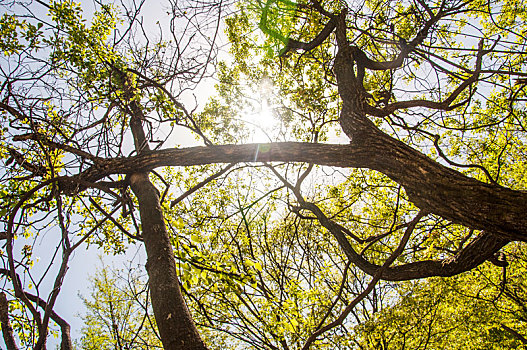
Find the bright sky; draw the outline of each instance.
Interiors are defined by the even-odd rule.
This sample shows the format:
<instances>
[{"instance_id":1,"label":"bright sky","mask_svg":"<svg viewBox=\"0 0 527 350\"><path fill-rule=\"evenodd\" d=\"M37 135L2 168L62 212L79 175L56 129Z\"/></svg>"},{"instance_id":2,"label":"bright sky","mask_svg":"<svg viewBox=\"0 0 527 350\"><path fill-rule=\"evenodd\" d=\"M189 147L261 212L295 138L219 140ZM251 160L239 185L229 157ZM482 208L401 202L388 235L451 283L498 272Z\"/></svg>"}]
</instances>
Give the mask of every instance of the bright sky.
<instances>
[{"instance_id":1,"label":"bright sky","mask_svg":"<svg viewBox=\"0 0 527 350\"><path fill-rule=\"evenodd\" d=\"M97 268L100 268L102 263L99 257L102 253L97 247L93 246L88 249L84 247L79 247L70 259L69 268L54 310L71 325L71 335L74 340L79 338L82 325L79 315L83 314L85 310L79 295L89 296L90 289L89 276L93 276ZM272 135L272 130L276 125L277 121L273 114L273 106L269 104L268 99L273 92L272 82L268 80L263 80L260 87L259 96L255 96L255 106L254 110L242 117L253 134L249 141L254 142L271 142L268 135ZM54 229L40 235L36 242L20 240L16 242L15 251L19 251L24 244L35 244L33 254L37 261L32 272L38 279L45 270L59 244L59 235ZM169 23L170 19L165 8L157 0L147 0L143 8L143 23L152 36L157 36L158 24ZM203 82L196 90L186 93L181 101L190 111L196 107L198 111L202 108L209 97L214 94L214 80L209 80ZM137 264L145 264L145 255L142 245L130 246L126 254L117 256L103 255L104 264L117 267L123 267L126 262L132 261ZM195 137L181 127L173 133L164 147L176 145L189 146L197 144ZM60 249L58 256L40 287L42 297L46 299L53 285L60 262ZM82 4L88 19L93 12L93 3L89 2ZM48 348L52 349L59 345L60 339L54 339L50 337L48 341ZM47 11L42 5L40 9L32 5L39 16L45 17ZM156 137L163 140L167 134L162 129ZM220 46L226 41L222 32L219 38ZM0 346L5 347L1 338Z\"/></svg>"},{"instance_id":2,"label":"bright sky","mask_svg":"<svg viewBox=\"0 0 527 350\"><path fill-rule=\"evenodd\" d=\"M74 341L80 338L80 330L82 326L82 319L78 316L85 312L84 306L78 294L88 296L90 284L89 277L94 275L96 270L102 266L101 257L105 265L121 268L130 261L144 265L145 260L144 247L140 244L129 246L126 254L114 256L110 255L104 255L95 245L87 249L85 245L76 249L70 260L69 267L58 298L54 310L71 325L71 336ZM59 243L59 235L54 229L39 235L38 240L16 240L14 251L20 251L25 244L34 244L33 256L36 261L32 273L36 278L40 278L42 274L47 268ZM143 22L153 36L158 34L157 22L167 24L170 19L164 7L158 0L147 0L143 7ZM208 98L214 93L214 82L206 81L198 89L185 95L182 101L189 109L203 105ZM52 288L56 274L60 264L60 249L58 255L39 288L41 297L46 299ZM172 133L169 143L188 146L197 144L195 138L187 131L181 128ZM81 2L84 12L84 17L89 21L94 9L92 1ZM47 9L34 3L30 7L38 17L43 18L47 15ZM50 336L48 340L48 348L53 349L60 345L60 338L56 339ZM4 338L0 336L0 348L5 348ZM163 138L162 130L158 138ZM0 7L0 16L4 13ZM34 287L30 292L35 292Z\"/></svg>"}]
</instances>

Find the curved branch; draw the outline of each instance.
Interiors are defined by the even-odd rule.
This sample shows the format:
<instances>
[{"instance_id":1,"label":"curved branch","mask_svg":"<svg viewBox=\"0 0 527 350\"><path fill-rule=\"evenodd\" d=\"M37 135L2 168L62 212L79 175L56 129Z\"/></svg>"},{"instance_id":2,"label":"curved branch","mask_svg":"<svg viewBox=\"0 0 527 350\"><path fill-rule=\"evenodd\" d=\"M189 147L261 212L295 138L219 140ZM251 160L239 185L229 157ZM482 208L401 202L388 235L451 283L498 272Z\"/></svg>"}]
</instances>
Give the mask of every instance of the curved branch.
<instances>
[{"instance_id":1,"label":"curved branch","mask_svg":"<svg viewBox=\"0 0 527 350\"><path fill-rule=\"evenodd\" d=\"M341 225L328 218L316 204L305 201L298 188L290 183L272 167L268 166L271 170L294 194L301 207L310 211L316 216L321 225L327 229L335 238L350 261L364 272L377 278L392 281L410 280L436 276L452 276L472 269L489 259L493 259L495 253L510 241L484 232L468 245L459 251L455 257L442 260L429 260L400 265L392 268L387 263L389 259L381 266L369 262L351 246ZM422 209L414 220L409 223L401 241L407 240L406 235L414 230L416 223L427 213Z\"/></svg>"},{"instance_id":2,"label":"curved branch","mask_svg":"<svg viewBox=\"0 0 527 350\"><path fill-rule=\"evenodd\" d=\"M467 103L475 92L475 89L472 90L467 98L455 104L452 103L460 96L460 94L473 84L478 81L482 68L482 60L484 55L490 51L483 49L483 38L479 43L476 59L475 68L471 75L460 84L447 98L440 102L425 100L422 99L414 100L401 101L390 104L381 109L366 105L366 113L379 117L387 116L397 111L395 110L419 107L438 110L450 111ZM497 44L497 40L493 45L493 47Z\"/></svg>"},{"instance_id":3,"label":"curved branch","mask_svg":"<svg viewBox=\"0 0 527 350\"><path fill-rule=\"evenodd\" d=\"M466 168L476 168L481 170L486 176L491 183L496 184L497 184L497 181L493 178L489 172L484 166L477 164L462 164L455 162L451 160L446 156L442 150L439 145L439 141L440 139L439 135L435 135L434 138L434 145L437 152L441 158L445 160L448 164L459 167Z\"/></svg>"},{"instance_id":4,"label":"curved branch","mask_svg":"<svg viewBox=\"0 0 527 350\"><path fill-rule=\"evenodd\" d=\"M307 43L302 42L289 38L285 47L280 51L279 57L282 57L286 55L291 51L301 50L308 51L312 50L320 45L326 40L336 27L336 21L333 17L324 27L320 33L313 39Z\"/></svg>"},{"instance_id":5,"label":"curved branch","mask_svg":"<svg viewBox=\"0 0 527 350\"><path fill-rule=\"evenodd\" d=\"M61 350L68 350L73 348L70 333L70 326L68 322L58 315L55 311L51 310L50 317L61 329ZM25 291L24 293L29 300L35 303L44 310L46 309L48 305L47 302L42 299L38 296ZM11 277L9 270L7 269L0 268L0 275ZM19 281L19 277L17 273L16 277Z\"/></svg>"},{"instance_id":6,"label":"curved branch","mask_svg":"<svg viewBox=\"0 0 527 350\"><path fill-rule=\"evenodd\" d=\"M266 34L280 41L286 45L280 52L279 57L286 56L291 51L302 50L309 51L319 46L326 40L336 27L336 21L335 16L331 16L330 20L326 24L322 30L310 42L306 43L293 39L285 37L279 32L268 27L267 20L269 8L271 4L271 0L268 0L262 11L262 13L259 24L259 28ZM329 14L321 8L321 4L313 0L313 6L320 14Z\"/></svg>"},{"instance_id":7,"label":"curved branch","mask_svg":"<svg viewBox=\"0 0 527 350\"><path fill-rule=\"evenodd\" d=\"M399 38L399 43L400 51L396 58L390 61L376 61L369 58L367 56L358 46L351 46L351 53L359 68L359 69L380 70L388 70L400 67L408 56L417 46L421 44L428 35L431 28L436 23L442 18L443 14L440 12L430 18L416 35L414 39L408 42L403 38Z\"/></svg>"},{"instance_id":8,"label":"curved branch","mask_svg":"<svg viewBox=\"0 0 527 350\"><path fill-rule=\"evenodd\" d=\"M349 260L366 273L373 276L377 275L381 271L380 279L391 281L400 281L418 279L435 276L447 277L455 275L472 269L489 259L492 259L495 253L510 241L497 237L487 232L483 232L453 257L441 260L428 260L405 264L393 267L383 267L369 262L353 248L338 225L327 217L315 204L303 201L302 206L312 212L323 226L330 231L337 240Z\"/></svg>"},{"instance_id":9,"label":"curved branch","mask_svg":"<svg viewBox=\"0 0 527 350\"><path fill-rule=\"evenodd\" d=\"M90 197L89 200L92 205L101 213L103 214L105 218L111 221L114 225L116 227L123 233L128 237L134 240L136 240L143 241L142 237L138 236L139 235L134 235L127 230L109 213L100 206L94 199Z\"/></svg>"},{"instance_id":10,"label":"curved branch","mask_svg":"<svg viewBox=\"0 0 527 350\"><path fill-rule=\"evenodd\" d=\"M0 269L7 271L7 275L11 278L15 296L21 300L31 313L36 323L37 327L39 333L47 331L42 329L42 320L40 314L31 303L27 293L23 289L20 279L16 271L16 266L13 253L14 223L15 218L22 205L37 192L41 189L60 180L60 177L56 177L47 180L35 186L25 193L17 203L12 208L8 218L6 234L7 238L6 247L8 258L8 265L9 269Z\"/></svg>"},{"instance_id":11,"label":"curved branch","mask_svg":"<svg viewBox=\"0 0 527 350\"><path fill-rule=\"evenodd\" d=\"M59 149L81 157L87 159L92 160L95 164L103 159L97 156L96 156L84 151L68 145L59 143L49 140L43 135L36 133L28 133L30 134L17 135L13 137L13 141L21 141L30 140L39 141L48 146L54 149Z\"/></svg>"}]
</instances>

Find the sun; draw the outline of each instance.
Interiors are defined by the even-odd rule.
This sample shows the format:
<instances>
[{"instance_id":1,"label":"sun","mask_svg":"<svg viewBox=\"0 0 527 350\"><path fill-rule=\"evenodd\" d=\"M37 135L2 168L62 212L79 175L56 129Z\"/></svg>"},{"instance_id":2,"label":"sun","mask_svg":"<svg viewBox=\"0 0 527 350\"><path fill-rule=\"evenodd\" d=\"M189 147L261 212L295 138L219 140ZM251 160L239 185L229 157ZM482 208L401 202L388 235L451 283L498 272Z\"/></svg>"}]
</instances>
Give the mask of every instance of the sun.
<instances>
[{"instance_id":1,"label":"sun","mask_svg":"<svg viewBox=\"0 0 527 350\"><path fill-rule=\"evenodd\" d=\"M273 141L273 134L277 124L277 119L275 118L273 106L270 104L270 100L273 95L273 82L268 78L263 78L260 83L258 88L259 98L255 100L251 113L246 114L246 118L244 118L247 128L250 133L249 141L256 143L264 143Z\"/></svg>"}]
</instances>

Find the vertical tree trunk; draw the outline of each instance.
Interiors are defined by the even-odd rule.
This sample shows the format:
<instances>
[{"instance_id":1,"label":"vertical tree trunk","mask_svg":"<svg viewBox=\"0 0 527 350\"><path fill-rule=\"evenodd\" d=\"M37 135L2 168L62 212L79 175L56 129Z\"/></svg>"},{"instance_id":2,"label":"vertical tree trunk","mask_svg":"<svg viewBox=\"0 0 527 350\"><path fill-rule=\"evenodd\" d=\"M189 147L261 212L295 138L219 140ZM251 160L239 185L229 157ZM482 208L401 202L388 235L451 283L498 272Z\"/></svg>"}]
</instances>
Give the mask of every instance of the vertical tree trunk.
<instances>
[{"instance_id":1,"label":"vertical tree trunk","mask_svg":"<svg viewBox=\"0 0 527 350\"><path fill-rule=\"evenodd\" d=\"M207 349L199 334L183 298L178 280L172 247L166 227L157 189L150 181L147 172L139 172L130 175L130 185L139 202L139 209L142 227L142 234L147 256L146 270L149 276L149 283L153 310L164 349L171 350L203 350ZM149 149L142 123L144 119L142 111L134 100L129 96L129 105L131 117L130 124L134 140L135 147L138 154Z\"/></svg>"},{"instance_id":2,"label":"vertical tree trunk","mask_svg":"<svg viewBox=\"0 0 527 350\"><path fill-rule=\"evenodd\" d=\"M205 345L201 339L185 303L180 290L173 253L159 200L158 191L150 181L147 173L137 173L130 176L131 186L138 200L142 227L142 233L148 259L146 267L148 273L153 309L164 348L172 350L183 350L206 349Z\"/></svg>"}]
</instances>

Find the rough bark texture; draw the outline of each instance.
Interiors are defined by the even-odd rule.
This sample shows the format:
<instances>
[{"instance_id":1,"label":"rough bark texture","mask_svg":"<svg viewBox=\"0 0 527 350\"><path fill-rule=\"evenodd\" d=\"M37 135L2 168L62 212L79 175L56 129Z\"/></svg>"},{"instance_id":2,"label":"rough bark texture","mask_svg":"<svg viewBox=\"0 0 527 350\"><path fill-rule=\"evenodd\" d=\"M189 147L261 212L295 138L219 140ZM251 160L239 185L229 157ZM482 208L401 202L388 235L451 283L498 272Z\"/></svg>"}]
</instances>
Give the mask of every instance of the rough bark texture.
<instances>
[{"instance_id":1,"label":"rough bark texture","mask_svg":"<svg viewBox=\"0 0 527 350\"><path fill-rule=\"evenodd\" d=\"M6 295L3 291L0 295L0 320L4 341L6 345L8 350L18 350L17 346L14 339L13 330L10 324L9 319L8 301L7 300Z\"/></svg>"},{"instance_id":2,"label":"rough bark texture","mask_svg":"<svg viewBox=\"0 0 527 350\"><path fill-rule=\"evenodd\" d=\"M146 266L149 277L149 283L154 313L164 348L174 350L190 350L207 349L198 333L181 293L174 260L174 256L165 224L157 190L150 181L147 173L134 173L130 178L131 187L138 199L142 228L143 237L148 259Z\"/></svg>"},{"instance_id":3,"label":"rough bark texture","mask_svg":"<svg viewBox=\"0 0 527 350\"><path fill-rule=\"evenodd\" d=\"M162 166L187 166L217 163L258 162L280 162L293 161L340 167L368 168L380 171L404 186L409 197L417 206L459 224L475 229L486 230L498 236L511 240L527 241L527 193L481 182L437 163L406 145L375 129L361 139L359 133L353 131L354 125L348 119L346 108L341 118L344 129L352 135L352 143L348 145L313 144L292 142L267 144L229 145L206 147L197 147L144 152L136 157L111 159L89 169L63 184L72 191L78 190L79 181L95 182L111 174L128 173L135 171L146 171Z\"/></svg>"},{"instance_id":4,"label":"rough bark texture","mask_svg":"<svg viewBox=\"0 0 527 350\"><path fill-rule=\"evenodd\" d=\"M150 181L147 171L143 171L139 168L131 168L129 180L132 190L137 197L142 227L142 234L147 256L146 268L149 278L149 283L153 310L164 349L171 350L203 350L207 349L199 334L183 298L176 272L173 250L165 224L158 191ZM144 117L142 111L131 95L126 97L130 102L128 106L131 117L130 124L136 150L139 155L149 152L149 147L142 124Z\"/></svg>"}]
</instances>

